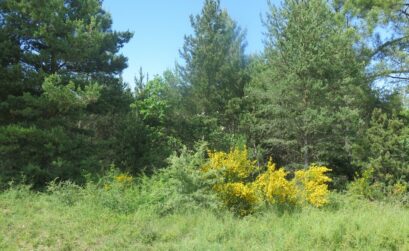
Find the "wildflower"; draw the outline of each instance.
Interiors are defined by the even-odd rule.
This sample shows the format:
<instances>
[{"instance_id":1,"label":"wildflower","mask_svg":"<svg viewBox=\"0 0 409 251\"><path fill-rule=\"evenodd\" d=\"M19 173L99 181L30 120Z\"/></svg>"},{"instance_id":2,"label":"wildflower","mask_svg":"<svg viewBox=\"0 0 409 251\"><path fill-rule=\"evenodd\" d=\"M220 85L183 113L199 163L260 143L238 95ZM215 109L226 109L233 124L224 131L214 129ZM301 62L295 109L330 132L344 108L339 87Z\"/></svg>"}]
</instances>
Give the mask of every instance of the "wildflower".
<instances>
[{"instance_id":1,"label":"wildflower","mask_svg":"<svg viewBox=\"0 0 409 251\"><path fill-rule=\"evenodd\" d=\"M128 184L132 182L133 181L133 177L127 174L121 174L117 176L116 175L115 180L119 183L124 184Z\"/></svg>"},{"instance_id":2,"label":"wildflower","mask_svg":"<svg viewBox=\"0 0 409 251\"><path fill-rule=\"evenodd\" d=\"M108 184L104 184L104 187L103 187L105 191L109 191L111 188L112 187Z\"/></svg>"},{"instance_id":3,"label":"wildflower","mask_svg":"<svg viewBox=\"0 0 409 251\"><path fill-rule=\"evenodd\" d=\"M401 182L398 182L393 185L393 194L396 195L401 195L405 193L406 193L407 189L407 185Z\"/></svg>"}]
</instances>

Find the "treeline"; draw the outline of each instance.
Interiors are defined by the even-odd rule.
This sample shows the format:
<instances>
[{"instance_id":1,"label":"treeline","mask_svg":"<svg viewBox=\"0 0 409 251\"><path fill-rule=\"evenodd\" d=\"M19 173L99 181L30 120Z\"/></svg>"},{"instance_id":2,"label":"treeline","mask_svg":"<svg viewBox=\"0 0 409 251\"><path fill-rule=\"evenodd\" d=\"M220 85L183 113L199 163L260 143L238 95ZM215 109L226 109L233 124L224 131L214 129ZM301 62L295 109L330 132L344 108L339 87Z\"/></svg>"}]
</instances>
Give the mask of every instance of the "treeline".
<instances>
[{"instance_id":1,"label":"treeline","mask_svg":"<svg viewBox=\"0 0 409 251\"><path fill-rule=\"evenodd\" d=\"M331 167L334 188L342 189L348 181L364 175L366 184L386 187L409 183L409 144L408 75L409 23L408 2L403 0L371 1L334 0L330 1L316 0L303 1L284 0L280 6L270 5L263 19L266 31L264 52L258 55L246 55L245 31L220 6L219 0L205 0L201 13L189 18L194 32L186 37L180 52L182 63L158 76L148 80L142 70L135 79L135 91L120 79L120 72L127 67L126 57L118 52L132 37L133 33L113 31L111 16L103 10L101 0L3 0L0 4L0 184L4 188L10 181L31 183L38 189L53 180L70 180L81 183L106 171L111 165L135 175L142 173L148 174L166 166L169 155L185 147L193 149L197 141L206 141L211 149L226 151L235 147L246 147L252 159L262 166L271 158L279 166L284 166L291 171L302 169L314 163Z\"/></svg>"}]
</instances>

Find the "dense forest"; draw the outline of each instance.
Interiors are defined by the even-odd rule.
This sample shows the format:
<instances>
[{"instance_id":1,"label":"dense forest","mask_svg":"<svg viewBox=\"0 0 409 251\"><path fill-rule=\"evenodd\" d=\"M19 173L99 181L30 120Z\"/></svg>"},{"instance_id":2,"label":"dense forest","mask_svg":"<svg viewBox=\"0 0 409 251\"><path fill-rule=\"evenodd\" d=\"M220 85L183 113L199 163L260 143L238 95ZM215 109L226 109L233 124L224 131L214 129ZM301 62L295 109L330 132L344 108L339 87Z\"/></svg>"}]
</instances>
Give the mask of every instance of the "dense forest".
<instances>
[{"instance_id":1,"label":"dense forest","mask_svg":"<svg viewBox=\"0 0 409 251\"><path fill-rule=\"evenodd\" d=\"M144 35L112 30L112 18L102 7L102 0L0 0L0 189L8 191L17 185L29 185L31 193L56 193L74 203L69 191L87 189L94 183L96 191L121 192L111 203L127 212L139 203L123 189L128 186L152 204L160 205L160 214L165 214L185 203L204 208L218 207L217 200L240 217L257 212L258 191L262 191L264 200L272 204L281 204L284 211L302 199L317 208L327 204L329 190L337 194L347 191L371 201L393 199L405 205L409 204L409 2L405 0L283 0L280 5L269 4L262 19L265 28L264 51L255 55L246 54L246 32L220 5L219 0L204 0L201 12L189 18L194 32L186 35L179 51L180 60L175 67L150 78L141 70L135 73L135 83L124 83L120 74L127 66L127 57L119 52L133 37ZM171 203L168 198L179 198ZM148 196L154 190L156 195Z\"/></svg>"},{"instance_id":2,"label":"dense forest","mask_svg":"<svg viewBox=\"0 0 409 251\"><path fill-rule=\"evenodd\" d=\"M390 185L409 182L409 141L407 85L409 68L407 52L409 48L407 3L401 0L379 1L286 1L279 7L270 5L264 20L266 31L264 52L260 55L245 55L245 33L226 11L221 9L219 1L205 1L201 14L190 17L194 33L186 36L180 51L182 61L177 67L149 80L142 70L135 79L135 91L120 79L120 72L127 67L126 57L117 52L132 38L133 33L113 31L110 15L103 10L101 1L27 1L1 1L1 59L0 168L3 187L9 181L32 183L35 187L41 187L54 179L84 182L84 175L101 173L111 164L134 175L151 173L166 166L166 160L172 152L179 152L185 146L190 149L199 141L206 141L211 149L226 151L234 147L247 147L252 158L263 164L271 157L275 163L293 170L301 169L312 163L319 163L330 167L334 178L340 187L364 171L373 168L372 181Z\"/></svg>"}]
</instances>

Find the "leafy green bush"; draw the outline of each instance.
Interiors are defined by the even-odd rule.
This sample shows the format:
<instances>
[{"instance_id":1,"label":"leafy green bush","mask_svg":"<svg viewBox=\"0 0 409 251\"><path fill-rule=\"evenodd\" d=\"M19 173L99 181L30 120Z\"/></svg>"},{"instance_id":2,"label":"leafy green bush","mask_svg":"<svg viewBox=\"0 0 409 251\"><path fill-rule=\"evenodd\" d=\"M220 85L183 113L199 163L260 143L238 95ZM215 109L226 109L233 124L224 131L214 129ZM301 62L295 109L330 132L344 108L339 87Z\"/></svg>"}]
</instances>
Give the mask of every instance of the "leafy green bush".
<instances>
[{"instance_id":1,"label":"leafy green bush","mask_svg":"<svg viewBox=\"0 0 409 251\"><path fill-rule=\"evenodd\" d=\"M73 206L80 198L92 202L94 206L105 208L118 213L132 213L139 210L157 213L163 215L178 212L192 211L201 208L215 209L221 207L218 199L212 188L216 181L217 176L210 172L206 174L200 170L205 161L205 144L200 144L195 152L187 150L185 147L178 156L176 153L168 159L169 167L158 171L150 176L142 175L138 177L133 177L128 173L121 172L115 165L111 165L107 172L97 181L89 181L83 189L71 182L60 182L54 181L49 184L48 188L48 192L54 195L62 204Z\"/></svg>"},{"instance_id":2,"label":"leafy green bush","mask_svg":"<svg viewBox=\"0 0 409 251\"><path fill-rule=\"evenodd\" d=\"M175 154L169 158L169 167L161 170L149 178L145 176L138 180L139 193L141 204L147 207L152 207L157 212L161 214L166 214L171 212L180 211L192 210L200 208L209 208L213 209L218 208L219 204L216 196L211 188L216 182L216 176L212 173L205 173L200 170L205 161L205 144L200 144L194 153L184 148L179 156Z\"/></svg>"},{"instance_id":3,"label":"leafy green bush","mask_svg":"<svg viewBox=\"0 0 409 251\"><path fill-rule=\"evenodd\" d=\"M364 170L364 171L361 177L357 177L354 181L349 184L348 188L348 192L351 194L360 196L370 200L381 200L391 202L399 203L404 205L409 206L409 191L407 183L403 181L398 181L393 184L386 184L381 182L374 179L374 170L375 169L371 168Z\"/></svg>"},{"instance_id":4,"label":"leafy green bush","mask_svg":"<svg viewBox=\"0 0 409 251\"><path fill-rule=\"evenodd\" d=\"M47 187L47 191L52 194L54 198L55 198L61 203L68 206L72 206L83 198L82 193L82 188L74 183L70 181L66 181L58 182L54 179L53 181L49 183Z\"/></svg>"}]
</instances>

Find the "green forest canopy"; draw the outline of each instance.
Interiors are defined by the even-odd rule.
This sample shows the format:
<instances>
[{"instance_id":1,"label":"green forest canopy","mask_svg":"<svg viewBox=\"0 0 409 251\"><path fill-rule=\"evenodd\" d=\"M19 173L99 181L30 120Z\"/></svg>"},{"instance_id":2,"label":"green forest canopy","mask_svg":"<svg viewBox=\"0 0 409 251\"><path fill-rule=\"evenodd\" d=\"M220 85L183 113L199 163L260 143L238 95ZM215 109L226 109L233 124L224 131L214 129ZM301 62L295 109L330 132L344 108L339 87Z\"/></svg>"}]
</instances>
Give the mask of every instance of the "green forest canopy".
<instances>
[{"instance_id":1,"label":"green forest canopy","mask_svg":"<svg viewBox=\"0 0 409 251\"><path fill-rule=\"evenodd\" d=\"M4 188L9 181L32 183L38 189L55 179L83 182L87 176L101 174L112 164L133 174L150 173L159 168L166 167L166 161L171 152L179 152L183 147L192 148L198 140L207 141L211 149L226 150L235 147L247 147L252 158L263 164L271 157L278 165L295 171L316 162L328 166L333 170L334 184L342 184L367 170L371 170L373 182L392 184L399 182L409 182L409 121L408 100L409 60L409 2L402 0L372 0L364 1L342 0L284 0L279 7L270 5L264 20L266 34L264 51L259 55L245 55L245 33L226 11L221 9L219 0L205 0L201 13L190 18L193 34L186 36L180 51L183 62L174 69L147 81L141 70L133 91L121 81L120 72L127 67L127 58L117 52L132 38L133 33L112 31L112 18L102 7L101 0L2 0L0 6L0 185ZM387 29L390 36L379 36L381 29Z\"/></svg>"}]
</instances>

